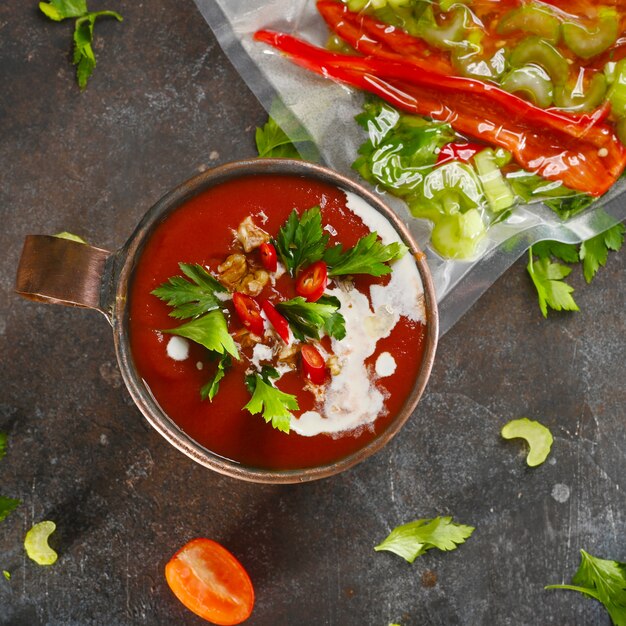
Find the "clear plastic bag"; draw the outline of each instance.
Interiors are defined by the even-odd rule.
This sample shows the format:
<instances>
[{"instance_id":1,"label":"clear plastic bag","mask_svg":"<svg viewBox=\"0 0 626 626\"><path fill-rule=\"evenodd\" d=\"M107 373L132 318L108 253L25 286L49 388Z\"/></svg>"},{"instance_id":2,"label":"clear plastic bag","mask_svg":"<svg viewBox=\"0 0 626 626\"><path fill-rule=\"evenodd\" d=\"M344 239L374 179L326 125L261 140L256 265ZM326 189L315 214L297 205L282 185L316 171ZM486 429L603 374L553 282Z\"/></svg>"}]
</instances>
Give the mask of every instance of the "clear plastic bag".
<instances>
[{"instance_id":1,"label":"clear plastic bag","mask_svg":"<svg viewBox=\"0 0 626 626\"><path fill-rule=\"evenodd\" d=\"M258 29L269 29L293 34L314 44L324 46L329 32L311 0L195 0L200 11L216 35L223 49L255 95L288 135L295 136L303 126L313 140L326 165L355 179L359 177L351 167L366 136L353 120L361 111L365 95L360 91L320 77L296 66L281 55L254 41L253 36ZM468 261L441 258L428 247L431 225L427 220L413 218L403 201L383 192L386 201L407 225L421 247L426 250L439 304L441 334L445 333L516 259L536 241L552 239L568 243L578 243L603 231L626 218L626 180L622 178L589 208L567 221L562 221L553 211L539 203L516 206L509 218L490 227L476 259ZM307 154L305 145L304 158L315 158L314 150Z\"/></svg>"}]
</instances>

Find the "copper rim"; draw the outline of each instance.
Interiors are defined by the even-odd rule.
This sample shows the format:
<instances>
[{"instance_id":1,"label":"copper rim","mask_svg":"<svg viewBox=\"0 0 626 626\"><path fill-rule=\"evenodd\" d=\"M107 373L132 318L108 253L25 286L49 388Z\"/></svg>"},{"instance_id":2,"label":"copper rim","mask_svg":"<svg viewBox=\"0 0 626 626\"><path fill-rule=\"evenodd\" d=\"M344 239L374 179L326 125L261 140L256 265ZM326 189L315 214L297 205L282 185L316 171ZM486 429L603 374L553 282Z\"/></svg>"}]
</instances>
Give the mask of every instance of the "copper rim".
<instances>
[{"instance_id":1,"label":"copper rim","mask_svg":"<svg viewBox=\"0 0 626 626\"><path fill-rule=\"evenodd\" d=\"M195 461L222 474L242 480L261 483L294 483L311 481L334 475L351 467L367 458L385 446L403 426L415 408L424 390L433 365L438 336L438 314L434 288L424 254L420 251L408 230L395 214L376 196L350 179L324 167L309 162L281 159L252 159L229 163L207 171L193 178L166 194L146 214L124 247L118 252L118 273L112 320L116 353L120 364L122 375L133 399L148 421L166 440ZM235 178L270 174L292 175L311 178L343 188L359 195L389 220L413 253L424 286L425 306L427 321L426 336L421 369L410 394L399 413L384 432L356 452L333 463L317 467L292 470L273 470L245 466L215 454L199 444L178 427L160 407L135 369L129 347L127 293L137 259L156 225L180 205L204 190Z\"/></svg>"}]
</instances>

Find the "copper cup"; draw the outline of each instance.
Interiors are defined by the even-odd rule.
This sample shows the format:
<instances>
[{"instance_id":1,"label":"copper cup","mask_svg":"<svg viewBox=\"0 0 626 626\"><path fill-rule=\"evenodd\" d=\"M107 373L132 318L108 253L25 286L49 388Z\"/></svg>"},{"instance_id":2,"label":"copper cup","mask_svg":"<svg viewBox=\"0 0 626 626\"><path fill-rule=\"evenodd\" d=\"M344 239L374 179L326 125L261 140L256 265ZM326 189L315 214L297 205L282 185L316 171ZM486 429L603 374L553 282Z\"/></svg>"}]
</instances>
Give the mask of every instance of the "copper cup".
<instances>
[{"instance_id":1,"label":"copper cup","mask_svg":"<svg viewBox=\"0 0 626 626\"><path fill-rule=\"evenodd\" d=\"M438 318L436 298L429 269L411 234L396 216L379 198L348 178L319 165L301 161L277 159L254 159L230 163L204 172L166 194L148 211L124 246L113 252L53 236L31 235L26 237L17 273L16 291L24 297L41 302L91 308L102 312L113 328L116 354L123 379L134 401L151 425L169 442L195 461L218 472L238 479L262 483L286 483L305 482L333 475L349 468L381 449L400 430L415 408L429 378L434 358L438 336ZM326 465L294 470L272 470L245 466L217 455L199 444L178 427L157 403L146 384L137 373L130 350L127 296L136 263L155 227L184 202L209 188L237 178L269 174L295 175L331 184L357 194L388 219L413 254L423 283L426 315L426 333L422 364L411 391L400 411L386 429L362 448L347 457Z\"/></svg>"}]
</instances>

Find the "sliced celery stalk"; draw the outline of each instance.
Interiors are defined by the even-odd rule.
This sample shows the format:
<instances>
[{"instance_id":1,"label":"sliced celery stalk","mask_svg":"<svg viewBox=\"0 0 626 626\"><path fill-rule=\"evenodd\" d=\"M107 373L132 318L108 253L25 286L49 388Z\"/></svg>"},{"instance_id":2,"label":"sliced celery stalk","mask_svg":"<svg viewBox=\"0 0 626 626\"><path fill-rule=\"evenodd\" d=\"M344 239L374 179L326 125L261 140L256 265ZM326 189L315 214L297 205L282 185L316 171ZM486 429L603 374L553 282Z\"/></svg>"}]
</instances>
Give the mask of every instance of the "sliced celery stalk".
<instances>
[{"instance_id":1,"label":"sliced celery stalk","mask_svg":"<svg viewBox=\"0 0 626 626\"><path fill-rule=\"evenodd\" d=\"M474 162L491 210L495 213L499 213L511 207L515 202L515 196L511 188L505 179L496 163L496 156L491 148L487 148L474 156Z\"/></svg>"},{"instance_id":2,"label":"sliced celery stalk","mask_svg":"<svg viewBox=\"0 0 626 626\"><path fill-rule=\"evenodd\" d=\"M568 48L578 56L584 59L589 59L605 51L615 43L619 34L619 26L620 22L619 17L614 11L609 10L599 19L595 27L590 31L582 25L574 22L565 22L562 26L563 39Z\"/></svg>"}]
</instances>

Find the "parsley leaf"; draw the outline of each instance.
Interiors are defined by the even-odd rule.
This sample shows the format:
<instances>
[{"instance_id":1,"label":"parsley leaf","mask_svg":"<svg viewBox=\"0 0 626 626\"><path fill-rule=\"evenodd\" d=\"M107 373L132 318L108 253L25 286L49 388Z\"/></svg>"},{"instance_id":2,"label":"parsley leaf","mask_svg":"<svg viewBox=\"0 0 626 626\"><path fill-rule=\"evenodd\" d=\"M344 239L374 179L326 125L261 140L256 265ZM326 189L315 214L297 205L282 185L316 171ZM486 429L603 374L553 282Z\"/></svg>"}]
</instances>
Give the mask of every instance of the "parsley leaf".
<instances>
[{"instance_id":1,"label":"parsley leaf","mask_svg":"<svg viewBox=\"0 0 626 626\"><path fill-rule=\"evenodd\" d=\"M3 432L0 432L0 459L1 459L6 455L7 439L7 434Z\"/></svg>"},{"instance_id":2,"label":"parsley leaf","mask_svg":"<svg viewBox=\"0 0 626 626\"><path fill-rule=\"evenodd\" d=\"M178 319L184 319L198 316L220 307L220 300L216 297L215 292L223 293L227 291L202 265L180 263L179 266L182 272L189 278L191 282L180 276L174 276L150 293L156 296L175 309L168 315Z\"/></svg>"},{"instance_id":3,"label":"parsley leaf","mask_svg":"<svg viewBox=\"0 0 626 626\"><path fill-rule=\"evenodd\" d=\"M613 227L602 233L582 243L580 247L580 259L583 263L583 271L586 280L589 284L597 272L600 266L605 266L608 256L609 250L618 251L623 244L626 228L623 223L618 223Z\"/></svg>"},{"instance_id":4,"label":"parsley leaf","mask_svg":"<svg viewBox=\"0 0 626 626\"><path fill-rule=\"evenodd\" d=\"M409 250L403 243L395 242L384 246L379 240L376 232L372 232L357 241L354 247L344 251L342 244L338 244L326 250L323 258L329 266L328 276L334 276L352 274L368 274L374 276L381 276L390 273L391 269L386 263L399 259Z\"/></svg>"},{"instance_id":5,"label":"parsley leaf","mask_svg":"<svg viewBox=\"0 0 626 626\"><path fill-rule=\"evenodd\" d=\"M275 368L265 367L260 372L246 377L246 385L252 396L250 400L243 408L254 414L262 413L264 420L280 431L289 433L292 414L289 410L298 410L299 406L295 396L283 392L274 386L270 379L280 377Z\"/></svg>"},{"instance_id":6,"label":"parsley leaf","mask_svg":"<svg viewBox=\"0 0 626 626\"><path fill-rule=\"evenodd\" d=\"M579 254L577 246L574 244L568 244L551 240L544 240L533 245L533 254L541 258L545 258L554 257L568 263L575 263L579 262Z\"/></svg>"},{"instance_id":7,"label":"parsley leaf","mask_svg":"<svg viewBox=\"0 0 626 626\"><path fill-rule=\"evenodd\" d=\"M300 159L302 158L295 144L271 116L263 127L256 127L255 140L259 157ZM306 142L311 142L310 138L306 134L301 138L293 138L297 143Z\"/></svg>"},{"instance_id":8,"label":"parsley leaf","mask_svg":"<svg viewBox=\"0 0 626 626\"><path fill-rule=\"evenodd\" d=\"M3 521L12 511L16 509L21 502L17 499L9 498L4 496L0 496L0 521Z\"/></svg>"},{"instance_id":9,"label":"parsley leaf","mask_svg":"<svg viewBox=\"0 0 626 626\"><path fill-rule=\"evenodd\" d=\"M275 241L276 247L284 264L290 272L291 276L295 276L299 268L303 265L308 265L321 259L329 239L328 235L324 234L321 221L320 206L315 206L305 211L300 217L295 209L290 214L287 221L280 229Z\"/></svg>"},{"instance_id":10,"label":"parsley leaf","mask_svg":"<svg viewBox=\"0 0 626 626\"><path fill-rule=\"evenodd\" d=\"M548 307L558 311L563 310L578 311L579 309L571 294L575 289L562 280L571 273L571 268L558 263L554 263L548 258L533 259L533 246L529 250L529 261L527 269L537 290L540 308L544 317L547 318L547 311Z\"/></svg>"},{"instance_id":11,"label":"parsley leaf","mask_svg":"<svg viewBox=\"0 0 626 626\"><path fill-rule=\"evenodd\" d=\"M339 311L340 305L338 298L330 296L322 296L315 302L307 302L301 295L292 299L278 303L275 307L287 320L295 337L302 342L307 337L319 340L321 331L330 336L340 340L345 337L345 320Z\"/></svg>"},{"instance_id":12,"label":"parsley leaf","mask_svg":"<svg viewBox=\"0 0 626 626\"><path fill-rule=\"evenodd\" d=\"M123 19L121 15L114 11L108 11L88 12L86 0L50 0L50 2L39 2L39 8L46 16L55 21L61 21L68 18L76 18L75 27L73 38L74 43L73 64L77 66L77 81L80 88L84 89L96 65L95 55L92 47L94 24L99 17L112 17L121 22Z\"/></svg>"},{"instance_id":13,"label":"parsley leaf","mask_svg":"<svg viewBox=\"0 0 626 626\"><path fill-rule=\"evenodd\" d=\"M162 332L181 336L191 340L205 347L209 350L221 354L227 353L239 360L239 354L235 342L229 333L224 315L220 310L213 310L206 314L182 325L175 328L163 330Z\"/></svg>"},{"instance_id":14,"label":"parsley leaf","mask_svg":"<svg viewBox=\"0 0 626 626\"><path fill-rule=\"evenodd\" d=\"M377 551L390 551L400 556L410 563L430 549L435 548L444 551L452 550L469 538L474 531L474 527L453 523L451 517L440 517L432 519L420 519L394 528L385 540L373 549Z\"/></svg>"},{"instance_id":15,"label":"parsley leaf","mask_svg":"<svg viewBox=\"0 0 626 626\"><path fill-rule=\"evenodd\" d=\"M601 602L605 607L609 614L613 623L617 626L626 626L626 563L594 557L581 549L581 561L578 569L572 580L572 585L561 584L545 586L546 589L562 589L578 591Z\"/></svg>"},{"instance_id":16,"label":"parsley leaf","mask_svg":"<svg viewBox=\"0 0 626 626\"><path fill-rule=\"evenodd\" d=\"M219 390L219 383L225 375L226 371L232 364L232 359L226 352L220 357L215 374L200 390L202 400L208 399L212 401Z\"/></svg>"}]
</instances>

